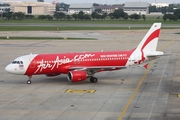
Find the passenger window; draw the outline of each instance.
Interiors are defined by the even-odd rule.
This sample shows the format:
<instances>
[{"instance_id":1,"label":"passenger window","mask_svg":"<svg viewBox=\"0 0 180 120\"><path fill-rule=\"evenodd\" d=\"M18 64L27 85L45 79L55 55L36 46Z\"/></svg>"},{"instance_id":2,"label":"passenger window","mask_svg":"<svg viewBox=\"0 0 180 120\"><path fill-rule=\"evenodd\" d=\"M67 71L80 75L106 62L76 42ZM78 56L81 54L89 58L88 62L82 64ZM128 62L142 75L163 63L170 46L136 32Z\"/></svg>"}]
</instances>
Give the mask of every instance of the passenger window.
<instances>
[{"instance_id":1,"label":"passenger window","mask_svg":"<svg viewBox=\"0 0 180 120\"><path fill-rule=\"evenodd\" d=\"M20 61L17 61L17 64L20 64Z\"/></svg>"},{"instance_id":2,"label":"passenger window","mask_svg":"<svg viewBox=\"0 0 180 120\"><path fill-rule=\"evenodd\" d=\"M20 60L20 64L23 64L22 60L21 62Z\"/></svg>"}]
</instances>

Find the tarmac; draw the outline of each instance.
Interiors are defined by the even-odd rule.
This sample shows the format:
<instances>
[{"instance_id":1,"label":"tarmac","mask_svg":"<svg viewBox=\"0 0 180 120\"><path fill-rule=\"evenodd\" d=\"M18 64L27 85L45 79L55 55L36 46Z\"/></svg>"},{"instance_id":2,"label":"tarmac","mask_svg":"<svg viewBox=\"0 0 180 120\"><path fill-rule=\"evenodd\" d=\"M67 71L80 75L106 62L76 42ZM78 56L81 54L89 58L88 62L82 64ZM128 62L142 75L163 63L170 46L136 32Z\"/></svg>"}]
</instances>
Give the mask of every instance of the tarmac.
<instances>
[{"instance_id":1,"label":"tarmac","mask_svg":"<svg viewBox=\"0 0 180 120\"><path fill-rule=\"evenodd\" d=\"M45 31L27 32L20 31L16 32L0 32L0 36L40 36L75 37L87 37L96 38L99 40L8 40L10 39L0 40L0 102L0 120L79 120L180 120L180 99L178 96L180 93L180 58L179 54L180 34L174 34L180 30L176 29L162 29L158 45L158 49L170 55L161 57L151 62L148 69L141 67L135 67L117 71L111 71L94 74L99 79L98 83L91 83L88 79L85 81L77 83L72 83L67 80L66 75L62 75L54 77L47 77L44 75L33 76L31 85L26 84L28 77L24 76L8 74L4 69L6 65L13 61L16 58L23 55L33 53L56 53L82 51L107 51L132 49L136 47L147 32L147 30L131 30L99 31L63 31L49 32Z\"/></svg>"}]
</instances>

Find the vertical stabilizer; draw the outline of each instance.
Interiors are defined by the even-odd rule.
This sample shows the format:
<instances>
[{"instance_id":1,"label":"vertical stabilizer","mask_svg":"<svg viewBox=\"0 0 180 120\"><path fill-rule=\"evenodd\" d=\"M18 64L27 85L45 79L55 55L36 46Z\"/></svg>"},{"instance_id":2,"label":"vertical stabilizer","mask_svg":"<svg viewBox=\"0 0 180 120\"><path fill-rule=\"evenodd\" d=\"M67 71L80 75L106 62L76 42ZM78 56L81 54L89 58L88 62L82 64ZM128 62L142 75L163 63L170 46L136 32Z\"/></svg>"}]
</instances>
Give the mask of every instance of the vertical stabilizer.
<instances>
[{"instance_id":1,"label":"vertical stabilizer","mask_svg":"<svg viewBox=\"0 0 180 120\"><path fill-rule=\"evenodd\" d=\"M161 24L162 23L154 23L151 27L150 29L140 43L136 49L141 50L139 51L143 51L147 49L151 51L156 51L158 40L160 32Z\"/></svg>"}]
</instances>

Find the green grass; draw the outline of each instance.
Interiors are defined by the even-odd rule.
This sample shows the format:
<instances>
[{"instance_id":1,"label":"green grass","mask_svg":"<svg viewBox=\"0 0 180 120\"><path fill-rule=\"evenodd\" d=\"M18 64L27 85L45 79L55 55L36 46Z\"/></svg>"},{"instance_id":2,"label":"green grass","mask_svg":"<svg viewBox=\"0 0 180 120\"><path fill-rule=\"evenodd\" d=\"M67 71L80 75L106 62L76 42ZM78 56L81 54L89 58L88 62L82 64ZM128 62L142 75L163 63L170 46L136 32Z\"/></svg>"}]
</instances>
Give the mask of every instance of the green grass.
<instances>
[{"instance_id":1,"label":"green grass","mask_svg":"<svg viewBox=\"0 0 180 120\"><path fill-rule=\"evenodd\" d=\"M148 19L145 21L144 21L141 19L137 21L135 20L126 20L128 21L122 20L94 20L96 21L90 20L86 21L84 20L80 21L82 20L69 20L71 21L65 20L58 20L60 21L54 20L50 21L46 20L30 19L25 19L23 20L0 20L0 24L16 23L25 23L29 24L34 23L44 24L42 23L51 24L56 24L60 23L65 24L153 24L155 22L160 22L164 24L179 24L179 21L168 21L164 22L162 19L156 20L158 19Z\"/></svg>"},{"instance_id":2,"label":"green grass","mask_svg":"<svg viewBox=\"0 0 180 120\"><path fill-rule=\"evenodd\" d=\"M18 36L9 36L9 38L6 37L8 36L0 36L1 41L2 40L6 39L19 40L98 40L95 38L73 38L67 37L69 38L57 37L26 37L22 36L24 37Z\"/></svg>"}]
</instances>

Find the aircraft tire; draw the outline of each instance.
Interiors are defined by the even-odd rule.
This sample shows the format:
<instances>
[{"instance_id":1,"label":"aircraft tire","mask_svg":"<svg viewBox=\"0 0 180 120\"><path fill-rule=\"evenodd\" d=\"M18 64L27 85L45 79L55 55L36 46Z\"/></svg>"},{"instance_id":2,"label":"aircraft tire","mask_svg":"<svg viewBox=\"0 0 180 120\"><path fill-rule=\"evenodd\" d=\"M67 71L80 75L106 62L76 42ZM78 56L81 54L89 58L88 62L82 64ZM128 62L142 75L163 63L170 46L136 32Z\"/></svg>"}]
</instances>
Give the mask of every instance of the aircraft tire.
<instances>
[{"instance_id":1,"label":"aircraft tire","mask_svg":"<svg viewBox=\"0 0 180 120\"><path fill-rule=\"evenodd\" d=\"M90 80L91 83L97 83L98 81L99 80L95 77L91 77Z\"/></svg>"},{"instance_id":2,"label":"aircraft tire","mask_svg":"<svg viewBox=\"0 0 180 120\"><path fill-rule=\"evenodd\" d=\"M31 84L31 80L28 80L27 83L29 86Z\"/></svg>"}]
</instances>

